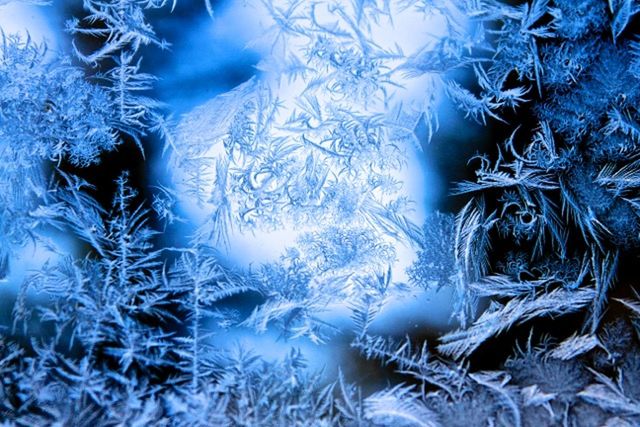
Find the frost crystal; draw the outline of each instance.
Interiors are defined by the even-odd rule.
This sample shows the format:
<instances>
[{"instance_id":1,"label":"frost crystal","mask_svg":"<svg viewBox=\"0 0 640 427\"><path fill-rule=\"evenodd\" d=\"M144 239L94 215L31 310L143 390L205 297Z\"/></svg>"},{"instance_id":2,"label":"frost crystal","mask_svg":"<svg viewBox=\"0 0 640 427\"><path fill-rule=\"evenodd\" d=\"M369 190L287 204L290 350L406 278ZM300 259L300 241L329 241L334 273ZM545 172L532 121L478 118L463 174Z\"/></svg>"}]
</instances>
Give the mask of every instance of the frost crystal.
<instances>
[{"instance_id":1,"label":"frost crystal","mask_svg":"<svg viewBox=\"0 0 640 427\"><path fill-rule=\"evenodd\" d=\"M633 0L529 0L516 2L497 0L256 0L220 6L220 14L209 0L187 14L180 0L86 0L75 6L33 0L67 21L58 53L24 35L3 33L0 49L0 277L6 314L0 322L0 420L5 426L75 425L244 426L534 426L545 425L640 426L640 295L633 286L640 245L640 44L637 31L640 2ZM261 33L246 49L259 56L251 77L174 119L180 108L155 100L164 96L155 88L165 59L173 58L160 20L194 14L214 30L194 25L198 42L243 24L232 17L250 15L262 24ZM436 206L423 206L422 167L440 162L444 146L462 135L476 152L463 172L452 167L451 197ZM449 327L427 328L421 321L436 291L452 294ZM126 155L131 144L147 163L159 158L168 169L154 175ZM421 312L409 313L407 301L419 302ZM322 352L328 362L324 372L315 359ZM254 260L257 249L268 255Z\"/></svg>"}]
</instances>

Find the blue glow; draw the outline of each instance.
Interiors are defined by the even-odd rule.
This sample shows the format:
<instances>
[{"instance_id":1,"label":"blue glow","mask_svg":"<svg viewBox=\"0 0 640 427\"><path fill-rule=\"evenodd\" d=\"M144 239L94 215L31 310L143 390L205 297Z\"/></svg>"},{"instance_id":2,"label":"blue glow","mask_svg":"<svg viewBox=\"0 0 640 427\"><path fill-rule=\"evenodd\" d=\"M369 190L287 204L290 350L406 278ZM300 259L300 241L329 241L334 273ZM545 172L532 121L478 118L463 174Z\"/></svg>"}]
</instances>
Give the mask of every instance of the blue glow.
<instances>
[{"instance_id":1,"label":"blue glow","mask_svg":"<svg viewBox=\"0 0 640 427\"><path fill-rule=\"evenodd\" d=\"M0 0L0 425L5 426L422 426L640 426L640 293L635 286L640 245L640 4L638 0L240 0L84 0L76 2Z\"/></svg>"}]
</instances>

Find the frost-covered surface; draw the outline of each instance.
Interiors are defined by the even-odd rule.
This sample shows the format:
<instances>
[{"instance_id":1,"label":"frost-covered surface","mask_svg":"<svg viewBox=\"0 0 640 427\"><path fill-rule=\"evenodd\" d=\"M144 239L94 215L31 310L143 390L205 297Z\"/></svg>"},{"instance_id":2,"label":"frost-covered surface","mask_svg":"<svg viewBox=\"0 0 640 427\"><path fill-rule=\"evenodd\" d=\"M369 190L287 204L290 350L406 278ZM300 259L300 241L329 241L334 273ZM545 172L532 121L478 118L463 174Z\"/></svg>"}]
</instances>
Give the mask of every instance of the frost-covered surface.
<instances>
[{"instance_id":1,"label":"frost-covered surface","mask_svg":"<svg viewBox=\"0 0 640 427\"><path fill-rule=\"evenodd\" d=\"M585 426L632 426L640 424L640 296L633 287L640 241L640 111L640 44L636 32L640 4L632 0L541 0L513 2L486 0L254 1L231 3L243 13L222 16L254 16L263 32L247 46L262 57L253 77L176 118L170 112L184 110L154 99L155 75L142 54L171 56L170 45L153 27L153 21L180 11L180 1L84 1L75 6L28 2L67 16L54 53L25 33L3 33L0 49L0 276L13 309L4 316L0 339L0 421L5 425L197 425ZM489 140L468 163L476 178L447 183L460 209L452 212L426 205L409 178L420 174L421 161L439 141L441 115L453 108ZM446 331L390 325L412 298L429 310L425 295L436 292L451 296L451 323ZM161 183L139 181L136 171L121 171L107 187L93 171L121 168L117 150L132 145L142 152L161 153L169 177ZM254 260L246 245L261 246L286 234L266 258ZM308 361L298 347L325 352L326 370ZM189 5L215 21L217 5L207 0ZM34 255L28 272L20 265L29 250L56 254L47 260ZM267 349L264 343L264 336L280 338Z\"/></svg>"}]
</instances>

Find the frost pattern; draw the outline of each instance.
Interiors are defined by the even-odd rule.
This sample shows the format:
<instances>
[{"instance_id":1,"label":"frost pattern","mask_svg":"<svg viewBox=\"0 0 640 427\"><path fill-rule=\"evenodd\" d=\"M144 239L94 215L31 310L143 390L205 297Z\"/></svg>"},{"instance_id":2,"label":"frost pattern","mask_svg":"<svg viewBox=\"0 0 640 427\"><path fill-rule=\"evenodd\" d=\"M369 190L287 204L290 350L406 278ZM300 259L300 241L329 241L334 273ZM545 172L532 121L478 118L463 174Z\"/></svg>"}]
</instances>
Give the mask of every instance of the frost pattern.
<instances>
[{"instance_id":1,"label":"frost pattern","mask_svg":"<svg viewBox=\"0 0 640 427\"><path fill-rule=\"evenodd\" d=\"M10 323L0 329L0 413L4 425L290 425L525 426L542 425L631 426L640 424L640 299L630 280L640 243L639 150L640 47L635 30L640 5L631 0L601 1L532 0L515 4L491 0L455 1L333 1L265 0L251 5L270 17L263 37L253 43L265 54L258 75L186 114L175 127L165 116L160 103L141 93L151 90L155 76L141 71L141 46L150 45L165 49L169 44L153 32L147 13L169 13L169 1L99 1L85 0L85 17L66 21L74 59L46 58L45 47L16 35L3 34L0 71L0 279L6 278L16 250L31 241L53 247L46 234L53 228L75 236L84 246L40 266L19 287ZM416 127L424 126L429 142L438 139L440 101L454 107L468 120L508 136L471 160L477 177L452 186L463 207L457 212L430 212L421 226L413 222L401 175L408 158L423 155ZM328 377L310 367L300 351L293 349L277 361L242 347L223 347L218 339L226 331L280 332L284 338L331 346L336 335L346 337L363 359L373 359L396 372L378 391L365 391L365 378ZM149 203L124 171L115 182L112 204L101 206L91 183L69 170L86 170L121 143L147 144L145 137L154 132L164 140L176 188L157 186ZM452 329L426 341L418 336L385 337L375 331L389 301L408 292L448 288L454 296ZM274 261L246 269L230 266L222 255L236 231L275 230L289 224L302 230L296 242ZM408 13L439 19L444 33L411 51L380 39L380 32ZM183 195L208 213L185 247L163 246L151 212L168 228L184 220L173 209ZM391 276L401 245L415 248L417 259L407 270L408 284ZM505 341L509 353L487 365L481 355ZM336 325L326 313L347 306L350 325ZM231 308L234 299L254 295L258 301L248 312ZM92 49L81 47L86 35L96 39ZM404 88L422 80L422 91Z\"/></svg>"}]
</instances>

